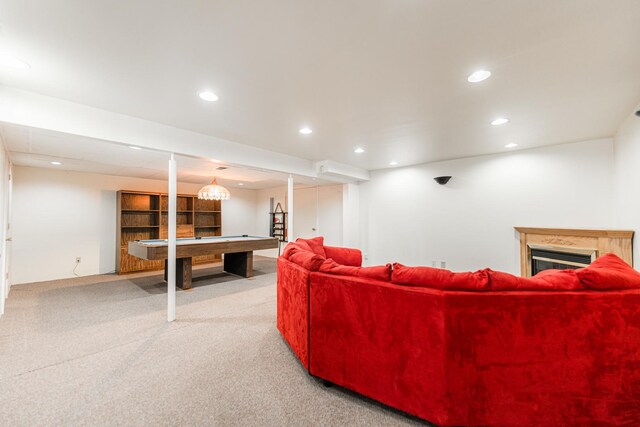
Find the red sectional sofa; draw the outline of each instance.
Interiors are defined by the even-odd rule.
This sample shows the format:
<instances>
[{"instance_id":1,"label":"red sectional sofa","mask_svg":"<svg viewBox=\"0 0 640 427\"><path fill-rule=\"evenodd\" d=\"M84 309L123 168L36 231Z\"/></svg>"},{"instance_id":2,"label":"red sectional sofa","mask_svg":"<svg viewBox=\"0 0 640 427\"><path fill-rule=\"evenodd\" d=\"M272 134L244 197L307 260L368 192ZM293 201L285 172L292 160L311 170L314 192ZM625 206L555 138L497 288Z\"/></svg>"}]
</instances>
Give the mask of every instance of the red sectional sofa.
<instances>
[{"instance_id":1,"label":"red sectional sofa","mask_svg":"<svg viewBox=\"0 0 640 427\"><path fill-rule=\"evenodd\" d=\"M576 271L548 271L529 280L487 269L472 273L457 273L425 267L388 266L362 267L360 250L322 246L322 237L289 244L277 262L277 327L308 373L439 425L528 426L603 425L640 425L640 275L614 255L606 254L587 268Z\"/></svg>"}]
</instances>

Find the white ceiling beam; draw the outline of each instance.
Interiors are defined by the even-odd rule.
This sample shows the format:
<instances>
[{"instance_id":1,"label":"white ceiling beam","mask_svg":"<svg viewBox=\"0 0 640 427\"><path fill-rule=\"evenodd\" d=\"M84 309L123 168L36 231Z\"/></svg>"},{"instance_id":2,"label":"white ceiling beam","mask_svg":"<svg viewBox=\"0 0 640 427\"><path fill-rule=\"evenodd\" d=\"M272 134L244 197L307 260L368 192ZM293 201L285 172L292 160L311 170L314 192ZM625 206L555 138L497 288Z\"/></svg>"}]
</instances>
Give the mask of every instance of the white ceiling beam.
<instances>
[{"instance_id":1,"label":"white ceiling beam","mask_svg":"<svg viewBox=\"0 0 640 427\"><path fill-rule=\"evenodd\" d=\"M191 156L212 159L244 166L310 177L317 177L315 163L305 159L245 145L203 134L92 107L0 85L0 121L15 124L56 131L98 139ZM357 176L368 176L368 171L359 170Z\"/></svg>"}]
</instances>

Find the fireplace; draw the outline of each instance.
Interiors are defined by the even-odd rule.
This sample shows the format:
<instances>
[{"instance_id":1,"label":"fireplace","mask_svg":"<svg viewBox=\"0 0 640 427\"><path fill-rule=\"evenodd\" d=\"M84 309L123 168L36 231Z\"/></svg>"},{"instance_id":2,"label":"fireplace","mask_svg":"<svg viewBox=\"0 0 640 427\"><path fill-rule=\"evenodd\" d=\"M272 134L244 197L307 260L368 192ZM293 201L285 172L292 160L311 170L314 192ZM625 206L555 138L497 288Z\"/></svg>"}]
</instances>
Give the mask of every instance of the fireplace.
<instances>
[{"instance_id":1,"label":"fireplace","mask_svg":"<svg viewBox=\"0 0 640 427\"><path fill-rule=\"evenodd\" d=\"M531 261L530 262L532 276L543 270L552 269L576 269L588 266L596 258L597 250L592 249L567 248L555 246L529 244Z\"/></svg>"},{"instance_id":2,"label":"fireplace","mask_svg":"<svg viewBox=\"0 0 640 427\"><path fill-rule=\"evenodd\" d=\"M602 254L610 252L616 254L631 266L633 262L632 245L634 232L623 230L595 230L534 228L515 227L519 234L521 273L522 277L530 277L545 269L564 269L585 267Z\"/></svg>"}]
</instances>

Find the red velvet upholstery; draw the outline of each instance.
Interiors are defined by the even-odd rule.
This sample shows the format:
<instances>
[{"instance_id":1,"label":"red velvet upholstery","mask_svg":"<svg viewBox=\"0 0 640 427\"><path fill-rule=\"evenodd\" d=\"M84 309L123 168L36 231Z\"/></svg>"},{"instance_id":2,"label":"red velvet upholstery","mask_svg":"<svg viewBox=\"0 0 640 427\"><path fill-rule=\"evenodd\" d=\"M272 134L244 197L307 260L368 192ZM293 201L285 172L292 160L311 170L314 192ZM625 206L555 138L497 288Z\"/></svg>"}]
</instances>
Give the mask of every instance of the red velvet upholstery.
<instances>
[{"instance_id":1,"label":"red velvet upholstery","mask_svg":"<svg viewBox=\"0 0 640 427\"><path fill-rule=\"evenodd\" d=\"M474 293L448 292L445 301L447 388L450 401L448 424L467 425L542 426L638 425L640 416L640 291L582 292L502 292Z\"/></svg>"},{"instance_id":2,"label":"red velvet upholstery","mask_svg":"<svg viewBox=\"0 0 640 427\"><path fill-rule=\"evenodd\" d=\"M441 292L433 289L413 287L401 287L388 283L353 277L335 276L317 272L312 274L310 288L311 374L327 380L394 407L440 424L446 424L448 407L444 361L445 341L443 300Z\"/></svg>"},{"instance_id":3,"label":"red velvet upholstery","mask_svg":"<svg viewBox=\"0 0 640 427\"><path fill-rule=\"evenodd\" d=\"M609 253L603 255L597 259L587 267L577 270L577 274L580 280L585 287L593 289L636 289L640 288L640 273L639 273L614 254Z\"/></svg>"},{"instance_id":4,"label":"red velvet upholstery","mask_svg":"<svg viewBox=\"0 0 640 427\"><path fill-rule=\"evenodd\" d=\"M487 270L482 270L474 272L462 272L458 273L443 269L427 267L413 267L405 266L399 263L394 263L393 268L392 279L394 283L410 286L418 286L439 289L462 290L481 291L489 289L489 282Z\"/></svg>"},{"instance_id":5,"label":"red velvet upholstery","mask_svg":"<svg viewBox=\"0 0 640 427\"><path fill-rule=\"evenodd\" d=\"M359 278L329 275L317 272L311 274L310 297L310 373L407 412L441 425L494 425L507 426L578 425L637 425L640 413L640 290L590 292L542 291L480 292L444 291L426 288L406 287Z\"/></svg>"},{"instance_id":6,"label":"red velvet upholstery","mask_svg":"<svg viewBox=\"0 0 640 427\"><path fill-rule=\"evenodd\" d=\"M495 291L518 290L529 290L533 291L548 290L577 290L584 289L575 270L545 270L530 278L519 277L508 273L486 269L489 275L490 289Z\"/></svg>"},{"instance_id":7,"label":"red velvet upholstery","mask_svg":"<svg viewBox=\"0 0 640 427\"><path fill-rule=\"evenodd\" d=\"M297 243L307 244L310 248L312 252L324 258L327 257L325 252L324 245L324 237L320 236L309 239L305 239L299 238L295 242Z\"/></svg>"},{"instance_id":8,"label":"red velvet upholstery","mask_svg":"<svg viewBox=\"0 0 640 427\"><path fill-rule=\"evenodd\" d=\"M312 252L310 247L306 242L298 240L294 243L289 243L285 248L281 256L282 258L287 259L297 264L310 271L317 271L325 260L326 259Z\"/></svg>"},{"instance_id":9,"label":"red velvet upholstery","mask_svg":"<svg viewBox=\"0 0 640 427\"><path fill-rule=\"evenodd\" d=\"M309 293L308 287L310 272L302 267L279 256L277 263L277 328L305 368L309 369L309 318L309 303L308 299Z\"/></svg>"},{"instance_id":10,"label":"red velvet upholstery","mask_svg":"<svg viewBox=\"0 0 640 427\"><path fill-rule=\"evenodd\" d=\"M306 369L309 367L309 290L310 270L287 259L291 257L301 253L307 253L299 258L325 261L318 256L312 253L306 242L288 243L278 260L277 267L277 327L283 337ZM361 265L361 251L357 249L329 247L325 247L334 258L345 265Z\"/></svg>"},{"instance_id":11,"label":"red velvet upholstery","mask_svg":"<svg viewBox=\"0 0 640 427\"><path fill-rule=\"evenodd\" d=\"M406 286L361 277L311 272L281 257L278 261L278 328L304 366L314 375L440 425L525 426L579 426L638 425L640 420L640 289L604 290L601 283L591 284L597 291L588 289L562 290L580 286L575 280L579 272L546 272L526 281L501 273L484 270L484 274L468 273L465 277L473 282L466 291L450 290L452 286L460 286L460 275L446 271L410 270L397 277L415 286ZM594 265L593 270L622 271L627 277L634 275L609 257ZM450 289L436 289L414 285L426 283ZM511 287L509 291L490 290L492 286L498 289ZM592 277L613 280L610 275ZM338 268L329 260L327 268ZM534 285L535 291L521 290ZM325 247L326 256L332 257L330 250Z\"/></svg>"},{"instance_id":12,"label":"red velvet upholstery","mask_svg":"<svg viewBox=\"0 0 640 427\"><path fill-rule=\"evenodd\" d=\"M295 243L291 242L293 243L288 243L285 247L281 255L281 257L286 258L284 259L289 259L291 255L297 252L302 251L306 251L311 252L310 246L309 248L307 244L303 245L300 243Z\"/></svg>"},{"instance_id":13,"label":"red velvet upholstery","mask_svg":"<svg viewBox=\"0 0 640 427\"><path fill-rule=\"evenodd\" d=\"M391 263L384 266L357 267L351 266L346 266L339 264L329 257L323 262L318 271L329 274L350 276L366 278L390 282L391 278Z\"/></svg>"},{"instance_id":14,"label":"red velvet upholstery","mask_svg":"<svg viewBox=\"0 0 640 427\"><path fill-rule=\"evenodd\" d=\"M318 271L325 259L318 255L314 253L305 251L300 251L290 255L289 260L292 262L301 266L307 270L312 271Z\"/></svg>"},{"instance_id":15,"label":"red velvet upholstery","mask_svg":"<svg viewBox=\"0 0 640 427\"><path fill-rule=\"evenodd\" d=\"M360 267L362 264L362 252L358 249L346 248L338 247L324 246L325 252L327 258L331 258L338 263L342 265Z\"/></svg>"}]
</instances>

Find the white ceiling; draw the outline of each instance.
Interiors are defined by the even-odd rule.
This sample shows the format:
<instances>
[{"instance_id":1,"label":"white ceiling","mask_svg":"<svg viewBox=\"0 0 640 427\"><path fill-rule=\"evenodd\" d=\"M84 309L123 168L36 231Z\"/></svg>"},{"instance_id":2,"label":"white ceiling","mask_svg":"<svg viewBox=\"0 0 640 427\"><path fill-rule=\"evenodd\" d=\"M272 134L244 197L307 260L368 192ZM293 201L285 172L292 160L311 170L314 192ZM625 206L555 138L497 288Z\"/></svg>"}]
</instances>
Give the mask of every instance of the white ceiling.
<instances>
[{"instance_id":1,"label":"white ceiling","mask_svg":"<svg viewBox=\"0 0 640 427\"><path fill-rule=\"evenodd\" d=\"M0 0L0 46L30 63L29 71L0 70L0 79L7 85L312 160L332 160L368 169L387 167L390 160L402 165L499 152L511 141L524 148L612 136L640 99L640 0L382 0L316 1L300 0L168 1L146 0L123 2L91 0L54 0L36 3L22 0ZM473 85L465 81L468 73L483 67L494 73L488 81ZM221 99L208 104L196 96L203 89L214 90ZM511 123L495 128L488 122L501 115L511 118ZM304 124L314 128L314 134L305 137L297 132ZM352 153L356 145L367 149L362 155Z\"/></svg>"},{"instance_id":2,"label":"white ceiling","mask_svg":"<svg viewBox=\"0 0 640 427\"><path fill-rule=\"evenodd\" d=\"M0 123L0 133L14 165L56 169L141 178L167 180L169 153L151 150L134 150L125 145L52 131L4 123ZM255 190L286 185L288 175L276 172L248 168L209 160L178 155L176 159L177 163L178 181L206 185L215 175L221 185ZM294 176L294 181L298 186L327 185L328 181L308 177ZM52 161L61 162L62 166L51 165Z\"/></svg>"}]
</instances>

